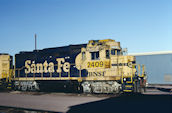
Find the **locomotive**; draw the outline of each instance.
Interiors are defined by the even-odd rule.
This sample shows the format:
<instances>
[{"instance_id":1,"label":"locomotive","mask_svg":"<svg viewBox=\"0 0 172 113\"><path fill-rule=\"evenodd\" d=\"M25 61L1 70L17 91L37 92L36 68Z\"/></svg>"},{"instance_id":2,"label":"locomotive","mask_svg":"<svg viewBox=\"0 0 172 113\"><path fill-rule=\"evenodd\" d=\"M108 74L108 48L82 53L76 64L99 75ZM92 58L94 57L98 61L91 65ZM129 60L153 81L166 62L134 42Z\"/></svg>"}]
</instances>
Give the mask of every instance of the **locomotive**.
<instances>
[{"instance_id":1,"label":"locomotive","mask_svg":"<svg viewBox=\"0 0 172 113\"><path fill-rule=\"evenodd\" d=\"M136 64L136 60L134 56L125 55L123 50L120 45L120 42L116 42L115 40L109 39L103 40L91 40L86 44L71 45L67 46L41 49L43 50L25 51L21 52L15 55L15 59L14 74L12 75L6 76L6 81L10 81L9 82L14 90L20 90L24 91L28 90L32 91L47 90L51 91L52 90L68 92L69 91L89 93L108 93L131 92L143 92L146 86L146 76L143 65L141 66Z\"/></svg>"}]
</instances>

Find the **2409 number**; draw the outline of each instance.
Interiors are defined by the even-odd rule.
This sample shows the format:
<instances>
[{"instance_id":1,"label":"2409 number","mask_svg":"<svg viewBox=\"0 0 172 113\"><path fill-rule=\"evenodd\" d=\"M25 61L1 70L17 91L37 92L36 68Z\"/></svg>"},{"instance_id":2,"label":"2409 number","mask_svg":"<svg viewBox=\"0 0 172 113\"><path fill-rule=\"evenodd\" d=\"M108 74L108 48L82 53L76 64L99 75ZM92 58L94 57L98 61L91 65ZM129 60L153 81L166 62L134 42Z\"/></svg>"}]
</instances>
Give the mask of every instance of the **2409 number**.
<instances>
[{"instance_id":1,"label":"2409 number","mask_svg":"<svg viewBox=\"0 0 172 113\"><path fill-rule=\"evenodd\" d=\"M87 63L87 67L90 68L103 67L103 61L97 61L95 62L89 62Z\"/></svg>"}]
</instances>

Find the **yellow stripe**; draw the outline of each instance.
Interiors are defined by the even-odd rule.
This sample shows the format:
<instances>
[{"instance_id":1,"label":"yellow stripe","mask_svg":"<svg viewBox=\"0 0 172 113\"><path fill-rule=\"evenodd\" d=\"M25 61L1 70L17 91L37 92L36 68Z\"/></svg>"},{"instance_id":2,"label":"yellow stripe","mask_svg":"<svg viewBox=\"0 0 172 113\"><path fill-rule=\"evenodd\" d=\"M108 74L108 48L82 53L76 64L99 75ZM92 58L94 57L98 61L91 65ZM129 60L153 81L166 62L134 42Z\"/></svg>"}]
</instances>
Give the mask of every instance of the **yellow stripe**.
<instances>
[{"instance_id":1,"label":"yellow stripe","mask_svg":"<svg viewBox=\"0 0 172 113\"><path fill-rule=\"evenodd\" d=\"M130 87L130 88L134 86L130 85L125 85L125 87Z\"/></svg>"},{"instance_id":2,"label":"yellow stripe","mask_svg":"<svg viewBox=\"0 0 172 113\"><path fill-rule=\"evenodd\" d=\"M42 77L44 78L38 77L34 77L36 78L30 77L26 78L22 77L24 78L16 78L13 80L77 80L80 78L78 77ZM81 77L82 80L96 80L94 79L99 80L120 80L120 76L114 76L116 77L109 76L105 76L107 77Z\"/></svg>"},{"instance_id":3,"label":"yellow stripe","mask_svg":"<svg viewBox=\"0 0 172 113\"><path fill-rule=\"evenodd\" d=\"M132 92L132 90L122 90L125 92Z\"/></svg>"}]
</instances>

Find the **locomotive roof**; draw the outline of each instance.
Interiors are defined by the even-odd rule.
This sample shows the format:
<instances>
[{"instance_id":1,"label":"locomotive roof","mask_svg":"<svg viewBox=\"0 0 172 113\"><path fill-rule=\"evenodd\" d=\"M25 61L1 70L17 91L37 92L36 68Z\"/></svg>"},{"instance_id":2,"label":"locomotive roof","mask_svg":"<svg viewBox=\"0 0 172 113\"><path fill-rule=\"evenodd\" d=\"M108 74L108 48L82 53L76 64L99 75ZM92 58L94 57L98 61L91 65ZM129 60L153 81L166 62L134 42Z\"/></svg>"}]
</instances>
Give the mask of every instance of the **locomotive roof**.
<instances>
[{"instance_id":1,"label":"locomotive roof","mask_svg":"<svg viewBox=\"0 0 172 113\"><path fill-rule=\"evenodd\" d=\"M71 49L75 49L85 47L88 45L86 44L77 44L75 45L71 45L58 47L46 48L38 50L28 51L22 51L18 54L23 54L27 53L30 54L28 53L42 52L53 51L54 50L63 51Z\"/></svg>"},{"instance_id":2,"label":"locomotive roof","mask_svg":"<svg viewBox=\"0 0 172 113\"><path fill-rule=\"evenodd\" d=\"M55 52L67 51L65 52L73 52L70 50L79 49L83 47L86 47L88 45L86 44L77 44L75 45L71 45L58 47L46 48L38 50L28 51L22 51L18 54L26 54L39 53L37 52L41 53L48 52L48 53L56 51ZM115 40L110 39L107 39L103 40L89 40L89 43L96 42L101 42L99 43L106 42L115 42ZM117 43L119 43L118 41Z\"/></svg>"},{"instance_id":3,"label":"locomotive roof","mask_svg":"<svg viewBox=\"0 0 172 113\"><path fill-rule=\"evenodd\" d=\"M0 53L0 55L10 55L7 53Z\"/></svg>"}]
</instances>

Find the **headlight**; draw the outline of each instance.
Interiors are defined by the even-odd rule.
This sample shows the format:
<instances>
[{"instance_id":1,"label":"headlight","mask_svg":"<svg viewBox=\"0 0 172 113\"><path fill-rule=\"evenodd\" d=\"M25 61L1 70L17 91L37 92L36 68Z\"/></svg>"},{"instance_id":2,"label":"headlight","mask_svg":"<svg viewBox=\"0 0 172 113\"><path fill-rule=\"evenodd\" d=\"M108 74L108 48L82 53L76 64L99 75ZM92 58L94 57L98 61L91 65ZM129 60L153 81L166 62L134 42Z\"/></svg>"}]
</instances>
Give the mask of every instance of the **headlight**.
<instances>
[{"instance_id":1,"label":"headlight","mask_svg":"<svg viewBox=\"0 0 172 113\"><path fill-rule=\"evenodd\" d=\"M126 81L126 78L124 78L123 81Z\"/></svg>"}]
</instances>

